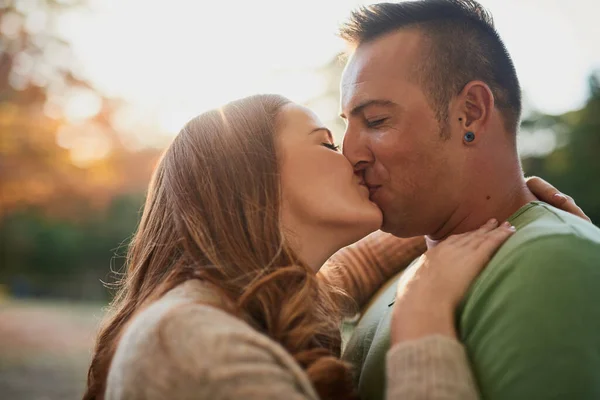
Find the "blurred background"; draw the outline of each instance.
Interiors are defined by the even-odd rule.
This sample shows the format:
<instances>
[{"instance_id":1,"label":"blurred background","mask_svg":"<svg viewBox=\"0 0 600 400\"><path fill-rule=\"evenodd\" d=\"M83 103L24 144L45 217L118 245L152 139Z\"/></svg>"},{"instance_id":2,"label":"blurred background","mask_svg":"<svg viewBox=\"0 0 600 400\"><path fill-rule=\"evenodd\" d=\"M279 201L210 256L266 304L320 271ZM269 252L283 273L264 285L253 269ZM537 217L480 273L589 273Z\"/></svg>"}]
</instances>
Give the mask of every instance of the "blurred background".
<instances>
[{"instance_id":1,"label":"blurred background","mask_svg":"<svg viewBox=\"0 0 600 400\"><path fill-rule=\"evenodd\" d=\"M236 98L259 92L277 92L314 109L341 140L344 124L337 118L339 78L343 67L337 56L345 48L334 32L353 7L370 2L305 0L301 1L269 0L241 1L141 0L0 0L0 397L8 399L64 399L81 397L95 331L110 294L101 283L111 280L110 270L120 270L129 237L135 228L151 172L160 153L186 121L201 112ZM597 225L600 221L600 4L597 0L481 0L494 15L498 29L514 59L524 89L525 114L518 142L526 174L542 176L575 199Z\"/></svg>"}]
</instances>

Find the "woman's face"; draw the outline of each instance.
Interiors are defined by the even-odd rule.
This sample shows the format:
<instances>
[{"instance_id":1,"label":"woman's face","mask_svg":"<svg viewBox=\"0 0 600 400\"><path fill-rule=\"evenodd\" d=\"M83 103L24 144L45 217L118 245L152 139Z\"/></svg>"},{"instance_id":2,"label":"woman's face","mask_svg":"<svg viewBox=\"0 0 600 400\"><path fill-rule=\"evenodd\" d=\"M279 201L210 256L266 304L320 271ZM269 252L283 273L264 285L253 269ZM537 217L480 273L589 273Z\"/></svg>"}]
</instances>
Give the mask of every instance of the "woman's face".
<instances>
[{"instance_id":1,"label":"woman's face","mask_svg":"<svg viewBox=\"0 0 600 400\"><path fill-rule=\"evenodd\" d=\"M278 142L280 154L282 191L282 222L285 228L297 233L310 231L315 229L330 232L339 240L340 247L350 244L380 227L382 220L381 210L369 200L369 191L359 175L355 174L352 165L335 146L330 131L323 125L315 114L305 107L290 103L281 109Z\"/></svg>"}]
</instances>

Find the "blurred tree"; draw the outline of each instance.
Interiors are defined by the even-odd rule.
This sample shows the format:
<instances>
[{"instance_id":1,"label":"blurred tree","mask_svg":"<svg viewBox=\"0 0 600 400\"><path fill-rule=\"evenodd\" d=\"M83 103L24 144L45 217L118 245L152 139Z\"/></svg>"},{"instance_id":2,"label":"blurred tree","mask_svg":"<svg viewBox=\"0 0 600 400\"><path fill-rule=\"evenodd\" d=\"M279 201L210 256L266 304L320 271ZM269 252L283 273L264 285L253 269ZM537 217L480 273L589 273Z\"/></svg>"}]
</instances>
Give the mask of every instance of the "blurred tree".
<instances>
[{"instance_id":1,"label":"blurred tree","mask_svg":"<svg viewBox=\"0 0 600 400\"><path fill-rule=\"evenodd\" d=\"M4 261L4 266L0 271L0 281L9 285L18 296L41 296L64 297L83 299L108 299L108 293L102 286L101 281L111 281L110 270L118 271L122 269L127 241L136 225L142 196L138 195L121 195L114 198L108 207L77 221L70 219L49 217L33 210L11 214L5 218L0 226L0 234L6 240L5 245L0 247L0 256Z\"/></svg>"},{"instance_id":2,"label":"blurred tree","mask_svg":"<svg viewBox=\"0 0 600 400\"><path fill-rule=\"evenodd\" d=\"M82 78L68 44L56 32L62 14L85 7L82 1L51 0L0 0L0 283L8 283L13 290L22 294L102 298L107 295L99 280L106 278L115 251L131 234L135 227L145 188L158 155L156 150L129 152L111 125L112 118L122 105L119 100L105 98ZM122 260L116 257L114 267L119 268Z\"/></svg>"},{"instance_id":3,"label":"blurred tree","mask_svg":"<svg viewBox=\"0 0 600 400\"><path fill-rule=\"evenodd\" d=\"M575 198L576 201L597 225L600 224L600 70L589 78L590 96L583 108L557 116L537 114L523 121L523 134L534 134L539 131L543 132L547 135L554 135L555 148L548 155L532 156L523 159L523 164L525 171L528 175L538 175L548 180L561 190Z\"/></svg>"},{"instance_id":4,"label":"blurred tree","mask_svg":"<svg viewBox=\"0 0 600 400\"><path fill-rule=\"evenodd\" d=\"M121 102L102 97L84 80L77 75L77 65L66 42L55 31L61 14L83 7L83 1L31 0L7 1L0 11L0 33L2 40L0 53L0 217L14 210L36 205L48 212L55 212L64 215L76 215L80 205L106 206L114 195L124 190L142 190L146 180L131 182L122 168L127 163L128 153L110 123L112 114L119 108ZM146 179L157 155L155 150L142 163L138 154L136 160Z\"/></svg>"}]
</instances>

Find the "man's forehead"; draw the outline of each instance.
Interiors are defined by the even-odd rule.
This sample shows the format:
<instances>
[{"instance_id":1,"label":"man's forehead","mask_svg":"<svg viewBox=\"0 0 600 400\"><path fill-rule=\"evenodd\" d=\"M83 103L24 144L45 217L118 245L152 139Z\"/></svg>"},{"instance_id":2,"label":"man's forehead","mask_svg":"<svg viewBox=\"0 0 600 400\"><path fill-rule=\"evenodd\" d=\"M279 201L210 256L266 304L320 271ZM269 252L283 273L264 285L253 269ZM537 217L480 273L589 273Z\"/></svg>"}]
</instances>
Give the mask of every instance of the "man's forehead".
<instances>
[{"instance_id":1,"label":"man's forehead","mask_svg":"<svg viewBox=\"0 0 600 400\"><path fill-rule=\"evenodd\" d=\"M354 96L360 96L364 91L376 90L377 87L388 84L393 80L403 76L407 77L409 72L417 61L422 42L422 33L416 29L401 29L401 30L387 34L371 42L366 43L358 47L350 57L343 73L341 82L342 104L347 104L351 99L354 104ZM369 96L365 92L364 96Z\"/></svg>"}]
</instances>

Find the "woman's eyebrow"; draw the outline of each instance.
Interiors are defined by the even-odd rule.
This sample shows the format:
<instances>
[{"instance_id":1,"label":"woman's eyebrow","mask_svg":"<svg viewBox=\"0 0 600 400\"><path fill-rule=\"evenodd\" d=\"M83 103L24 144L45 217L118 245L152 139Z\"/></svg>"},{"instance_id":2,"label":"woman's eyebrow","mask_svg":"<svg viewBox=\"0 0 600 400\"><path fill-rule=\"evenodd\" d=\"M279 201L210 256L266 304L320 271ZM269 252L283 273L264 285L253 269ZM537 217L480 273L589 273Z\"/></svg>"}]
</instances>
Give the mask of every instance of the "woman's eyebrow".
<instances>
[{"instance_id":1,"label":"woman's eyebrow","mask_svg":"<svg viewBox=\"0 0 600 400\"><path fill-rule=\"evenodd\" d=\"M309 135L316 132L323 130L326 131L330 140L333 141L333 136L331 132L328 128L322 127L318 127L309 132Z\"/></svg>"}]
</instances>

